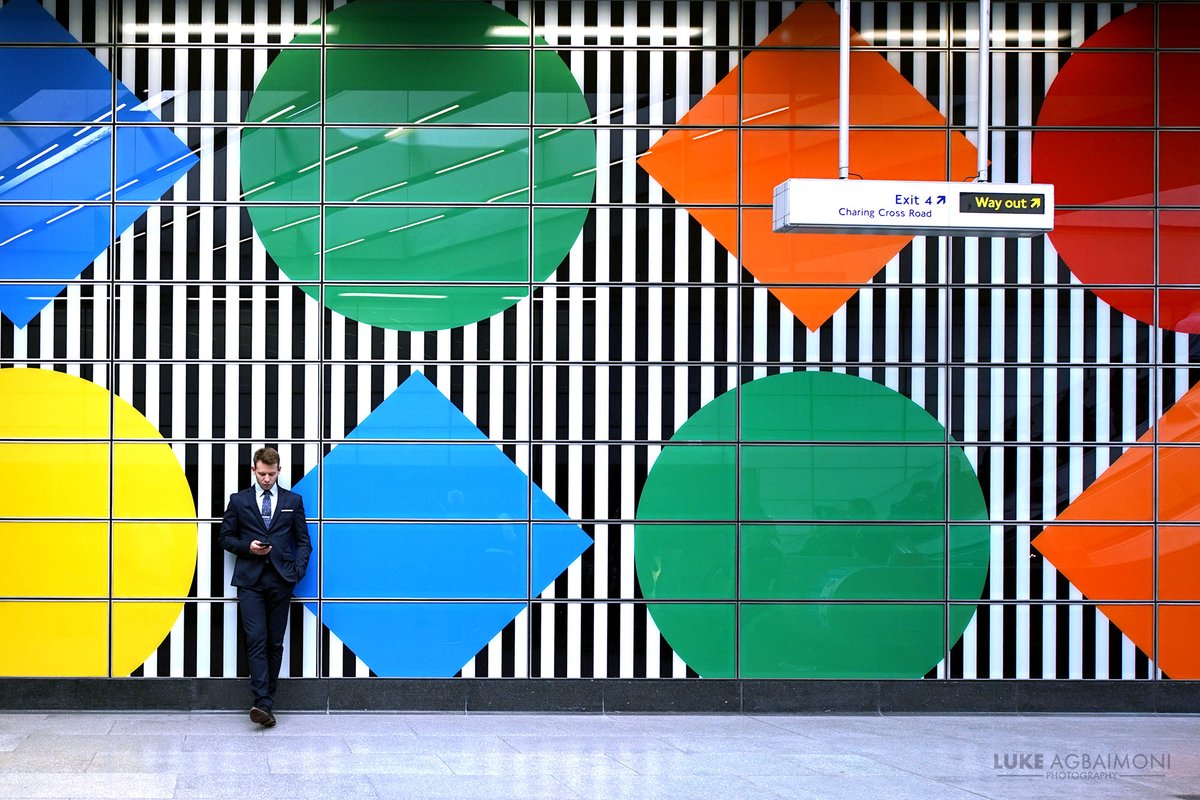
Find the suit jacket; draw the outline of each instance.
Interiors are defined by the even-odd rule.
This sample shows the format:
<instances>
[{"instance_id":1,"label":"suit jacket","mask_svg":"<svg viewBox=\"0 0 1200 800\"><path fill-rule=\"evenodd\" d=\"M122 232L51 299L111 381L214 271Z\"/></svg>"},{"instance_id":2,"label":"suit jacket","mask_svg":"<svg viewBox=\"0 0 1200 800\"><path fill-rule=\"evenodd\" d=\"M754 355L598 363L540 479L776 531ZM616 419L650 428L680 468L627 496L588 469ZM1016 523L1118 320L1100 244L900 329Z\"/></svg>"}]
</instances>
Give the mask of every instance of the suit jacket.
<instances>
[{"instance_id":1,"label":"suit jacket","mask_svg":"<svg viewBox=\"0 0 1200 800\"><path fill-rule=\"evenodd\" d=\"M252 586L257 582L268 559L284 579L294 584L304 576L312 549L301 495L277 486L278 499L272 515L269 530L264 525L254 486L231 495L222 523L220 541L222 548L237 556L231 582L232 586ZM251 542L256 540L268 543L273 547L266 556L251 554L250 549Z\"/></svg>"}]
</instances>

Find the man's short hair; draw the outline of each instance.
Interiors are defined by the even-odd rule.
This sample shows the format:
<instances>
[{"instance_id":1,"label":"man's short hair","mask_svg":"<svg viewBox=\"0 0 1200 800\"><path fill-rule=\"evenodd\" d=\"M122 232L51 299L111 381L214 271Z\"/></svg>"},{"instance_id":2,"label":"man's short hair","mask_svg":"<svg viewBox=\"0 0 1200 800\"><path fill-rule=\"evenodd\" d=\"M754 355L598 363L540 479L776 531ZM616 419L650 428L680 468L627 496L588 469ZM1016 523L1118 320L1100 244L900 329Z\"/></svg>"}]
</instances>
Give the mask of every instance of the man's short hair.
<instances>
[{"instance_id":1,"label":"man's short hair","mask_svg":"<svg viewBox=\"0 0 1200 800\"><path fill-rule=\"evenodd\" d=\"M256 467L260 463L270 466L274 466L278 467L280 463L280 455L276 449L268 447L264 447L255 451L253 458L252 465Z\"/></svg>"}]
</instances>

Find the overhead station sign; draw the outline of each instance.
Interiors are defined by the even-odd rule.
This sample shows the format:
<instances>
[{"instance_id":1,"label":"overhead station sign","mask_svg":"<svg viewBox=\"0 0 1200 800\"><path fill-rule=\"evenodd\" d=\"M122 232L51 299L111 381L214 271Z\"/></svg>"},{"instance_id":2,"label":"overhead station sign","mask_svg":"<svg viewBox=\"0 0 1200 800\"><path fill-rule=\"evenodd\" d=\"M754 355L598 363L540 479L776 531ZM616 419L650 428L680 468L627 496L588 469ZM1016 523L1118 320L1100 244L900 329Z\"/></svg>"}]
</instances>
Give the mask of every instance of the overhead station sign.
<instances>
[{"instance_id":1,"label":"overhead station sign","mask_svg":"<svg viewBox=\"0 0 1200 800\"><path fill-rule=\"evenodd\" d=\"M790 179L775 187L773 208L773 231L780 233L842 233L1010 237L1035 236L1052 230L1054 217L1054 187L1050 184L990 184L950 182L821 179Z\"/></svg>"}]
</instances>

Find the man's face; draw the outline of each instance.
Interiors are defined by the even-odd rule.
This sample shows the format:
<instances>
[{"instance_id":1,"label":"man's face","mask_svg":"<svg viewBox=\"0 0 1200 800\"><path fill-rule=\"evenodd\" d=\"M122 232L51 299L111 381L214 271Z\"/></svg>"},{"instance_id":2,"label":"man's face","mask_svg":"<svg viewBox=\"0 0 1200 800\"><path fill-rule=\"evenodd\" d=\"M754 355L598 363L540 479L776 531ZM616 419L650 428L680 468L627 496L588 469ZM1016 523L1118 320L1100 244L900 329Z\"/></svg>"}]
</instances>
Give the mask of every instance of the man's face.
<instances>
[{"instance_id":1,"label":"man's face","mask_svg":"<svg viewBox=\"0 0 1200 800\"><path fill-rule=\"evenodd\" d=\"M262 462L257 462L254 467L252 472L258 484L265 491L269 491L273 486L278 478L279 470L278 465L269 465Z\"/></svg>"}]
</instances>

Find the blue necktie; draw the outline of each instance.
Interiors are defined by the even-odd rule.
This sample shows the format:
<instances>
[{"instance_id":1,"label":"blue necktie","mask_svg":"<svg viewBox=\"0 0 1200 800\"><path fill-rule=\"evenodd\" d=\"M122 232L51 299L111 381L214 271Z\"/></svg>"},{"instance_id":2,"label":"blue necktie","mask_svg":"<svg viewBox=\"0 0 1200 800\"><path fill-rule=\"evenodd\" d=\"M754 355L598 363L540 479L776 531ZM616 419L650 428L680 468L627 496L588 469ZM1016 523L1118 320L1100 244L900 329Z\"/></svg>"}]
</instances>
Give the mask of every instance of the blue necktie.
<instances>
[{"instance_id":1,"label":"blue necktie","mask_svg":"<svg viewBox=\"0 0 1200 800\"><path fill-rule=\"evenodd\" d=\"M269 528L271 517L271 496L269 492L264 492L262 506L262 518L265 527Z\"/></svg>"}]
</instances>

